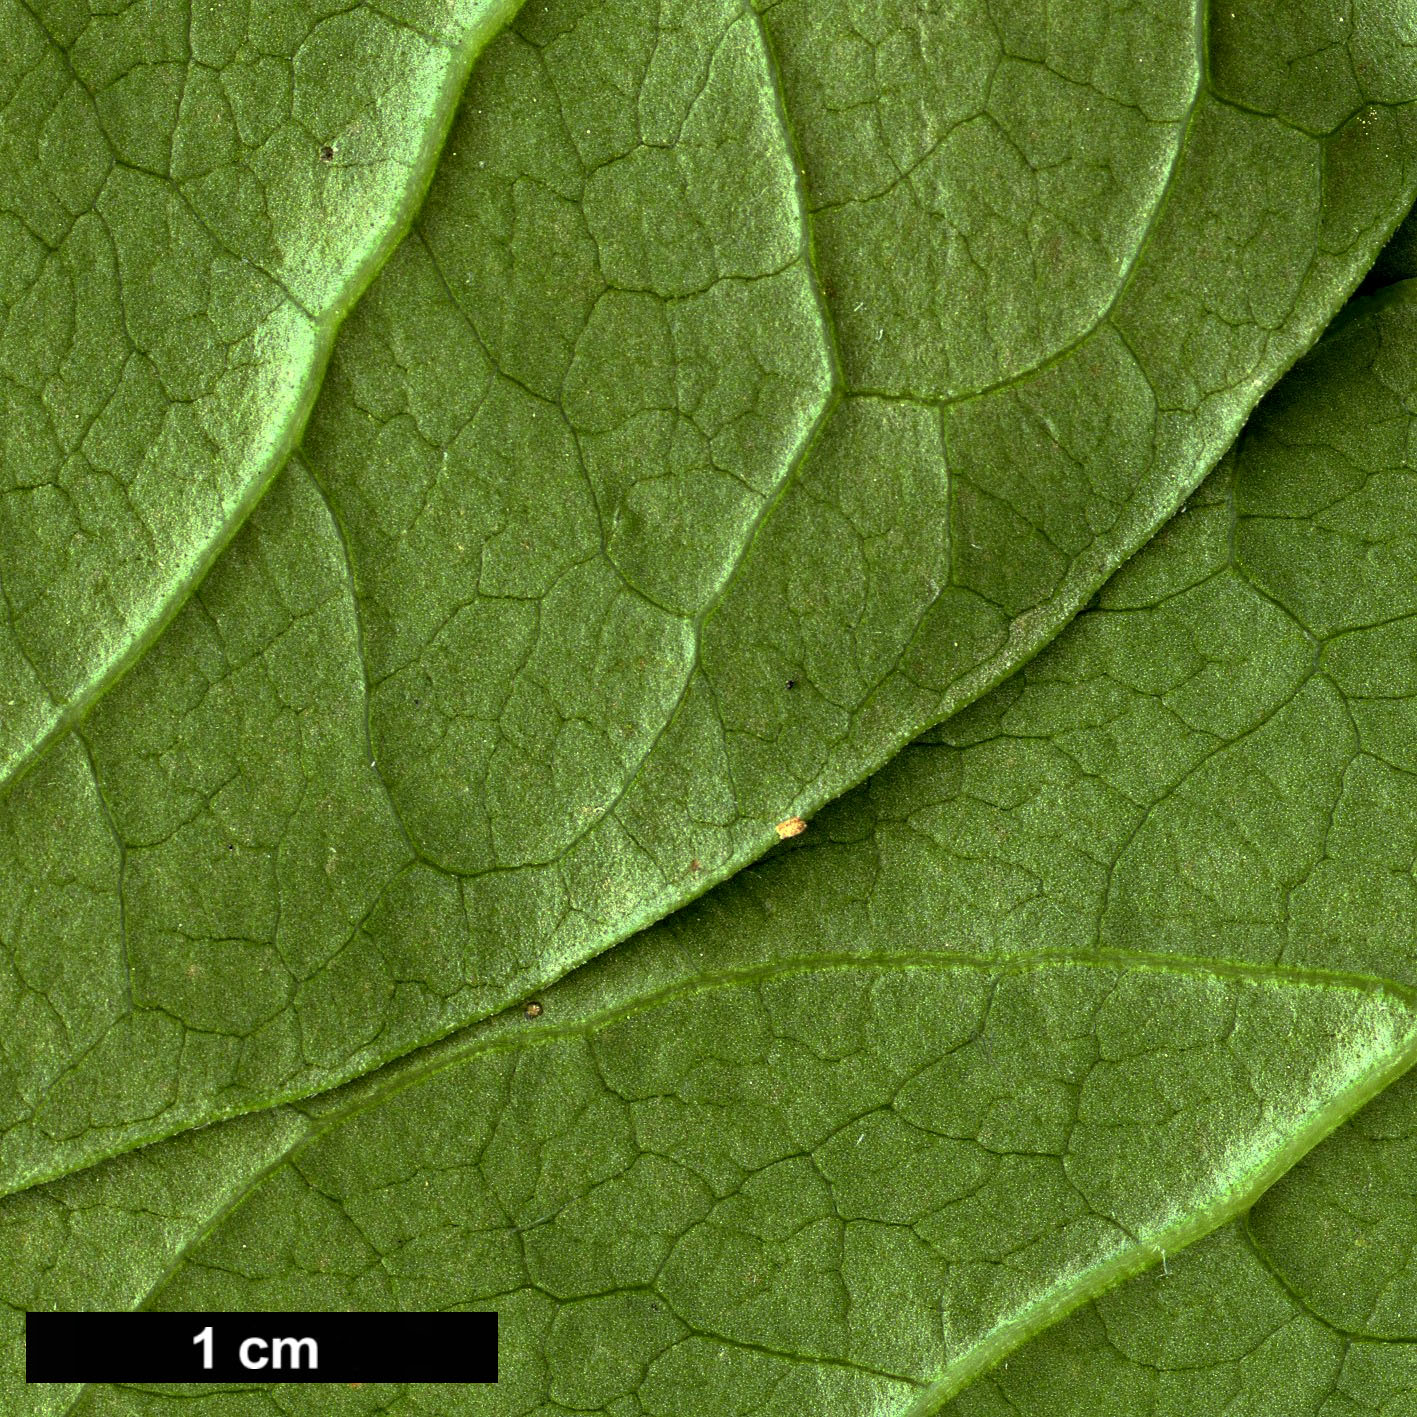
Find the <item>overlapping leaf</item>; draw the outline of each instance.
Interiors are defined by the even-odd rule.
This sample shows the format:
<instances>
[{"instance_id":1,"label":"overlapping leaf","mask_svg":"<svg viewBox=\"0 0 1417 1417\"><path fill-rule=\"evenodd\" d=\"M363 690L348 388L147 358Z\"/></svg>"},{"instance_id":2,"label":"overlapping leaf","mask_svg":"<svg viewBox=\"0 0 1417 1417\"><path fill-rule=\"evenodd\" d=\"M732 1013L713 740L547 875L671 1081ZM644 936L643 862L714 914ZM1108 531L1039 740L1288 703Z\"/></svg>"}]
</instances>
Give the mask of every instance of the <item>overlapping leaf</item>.
<instances>
[{"instance_id":1,"label":"overlapping leaf","mask_svg":"<svg viewBox=\"0 0 1417 1417\"><path fill-rule=\"evenodd\" d=\"M152 1305L497 1305L508 1328L509 1396L456 1395L459 1412L618 1401L630 1412L938 1411L961 1376L1088 1294L1165 1249L1167 1269L1044 1333L955 1401L951 1414L1093 1409L1188 1416L1210 1400L1319 1416L1398 1411L1410 1390L1414 1288L1401 1239L1410 1232L1411 1081L1397 1083L1266 1192L1246 1221L1179 1262L1171 1249L1243 1207L1278 1169L1409 1060L1397 1035L1362 1023L1410 998L1415 966L1402 893L1414 888L1412 581L1401 573L1417 532L1409 452L1417 405L1417 289L1407 282L1356 306L1267 402L1224 467L1055 644L1017 676L829 809L784 852L549 990L537 1021L507 1015L308 1106L308 1123L270 1113L231 1172L217 1221L200 1239L181 1220L138 1243ZM5 1203L17 1242L9 1302L36 1302L54 1253L97 1185L159 1188L181 1156L235 1135L222 1128L178 1139ZM184 1398L115 1390L87 1395L93 1411L157 1412ZM1121 1223L1117 1248L1092 1249L1093 1226Z\"/></svg>"},{"instance_id":2,"label":"overlapping leaf","mask_svg":"<svg viewBox=\"0 0 1417 1417\"><path fill-rule=\"evenodd\" d=\"M926 1413L1048 1319L1217 1224L1417 1054L1417 1009L1373 989L1271 971L1039 960L1004 968L937 957L914 962L799 966L707 981L565 1029L524 1025L521 1039L494 1041L326 1108L311 1135L289 1147L295 1125L273 1112L218 1131L210 1153L198 1132L115 1165L11 1200L8 1231L18 1237L4 1287L27 1308L87 1301L81 1266L106 1220L139 1252L131 1273L152 1282L195 1207L166 1194L185 1163L195 1162L208 1204L226 1204L142 1301L149 1307L198 1310L495 1306L499 1312L499 1383L457 1395L458 1412L514 1413L543 1407L680 1415L691 1393L699 1411ZM73 1410L111 1411L111 1398L97 1392ZM280 1164L257 1170L280 1140L290 1148ZM164 1410L130 1393L118 1410Z\"/></svg>"},{"instance_id":3,"label":"overlapping leaf","mask_svg":"<svg viewBox=\"0 0 1417 1417\"><path fill-rule=\"evenodd\" d=\"M1417 1342L1373 1342L1316 1319L1268 1270L1239 1223L1192 1247L1167 1266L1113 1292L1046 1333L943 1410L947 1417L1084 1417L1102 1410L1123 1417L1182 1417L1231 1411L1254 1417L1399 1417L1417 1402Z\"/></svg>"},{"instance_id":4,"label":"overlapping leaf","mask_svg":"<svg viewBox=\"0 0 1417 1417\"><path fill-rule=\"evenodd\" d=\"M14 1187L193 1123L321 1089L507 1004L697 893L774 842L773 825L817 807L1036 650L1197 482L1255 401L1355 284L1411 195L1417 68L1403 34L1376 11L1324 17L1314 6L1078 5L1045 19L970 4L939 12L911 6L583 3L543 0L480 63L419 223L348 322L298 462L161 641L0 802L0 997L10 1023L0 1079L2 1184Z\"/></svg>"}]
</instances>

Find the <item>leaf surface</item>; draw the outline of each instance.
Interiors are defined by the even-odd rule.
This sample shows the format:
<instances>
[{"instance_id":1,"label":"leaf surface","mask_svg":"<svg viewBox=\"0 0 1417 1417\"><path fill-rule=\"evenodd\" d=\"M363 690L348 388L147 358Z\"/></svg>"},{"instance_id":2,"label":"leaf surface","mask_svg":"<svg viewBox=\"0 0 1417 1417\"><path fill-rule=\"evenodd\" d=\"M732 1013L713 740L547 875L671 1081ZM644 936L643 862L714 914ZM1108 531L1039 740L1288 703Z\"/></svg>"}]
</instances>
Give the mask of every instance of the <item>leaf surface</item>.
<instances>
[{"instance_id":1,"label":"leaf surface","mask_svg":"<svg viewBox=\"0 0 1417 1417\"><path fill-rule=\"evenodd\" d=\"M499 1313L499 1383L459 1392L458 1411L508 1413L539 1407L681 1413L689 1392L702 1410L934 1412L952 1391L1053 1316L1220 1223L1417 1054L1417 1010L1395 995L1319 977L1172 965L1036 960L1008 967L937 957L931 961L790 966L691 986L560 1030L524 1021L518 1037L473 1046L324 1109L311 1135L252 1178L280 1128L278 1112L239 1121L266 1124L240 1151L247 1184L144 1300L145 1307L193 1310L495 1306ZM9 1201L21 1239L7 1288L70 1304L74 1258L54 1269L54 1245L94 1224L82 1176ZM198 1132L166 1155L165 1177L121 1157L111 1183L159 1187L190 1155L209 1163ZM166 1237L160 1209L134 1238L151 1274Z\"/></svg>"},{"instance_id":2,"label":"leaf surface","mask_svg":"<svg viewBox=\"0 0 1417 1417\"><path fill-rule=\"evenodd\" d=\"M303 450L346 538L365 653L372 751L414 852L461 882L481 969L522 995L682 903L772 845L777 824L808 815L1037 650L1208 471L1258 396L1312 337L1408 199L1407 52L1379 22L1334 34L1303 4L1277 22L1267 7L1077 6L1047 22L999 16L982 4L942 10L787 2L753 10L729 0L714 5L533 6L486 55L419 225L347 329ZM1354 59L1294 85L1320 32Z\"/></svg>"},{"instance_id":3,"label":"leaf surface","mask_svg":"<svg viewBox=\"0 0 1417 1417\"><path fill-rule=\"evenodd\" d=\"M0 1328L6 1363L0 1385L7 1411L30 1417L54 1417L70 1411L80 1391L79 1384L24 1384L21 1377L25 1311L83 1307L120 1311L137 1308L181 1255L214 1220L310 1129L304 1118L287 1109L272 1109L205 1130L182 1134L160 1148L127 1154L82 1174L7 1199L0 1227Z\"/></svg>"},{"instance_id":4,"label":"leaf surface","mask_svg":"<svg viewBox=\"0 0 1417 1417\"><path fill-rule=\"evenodd\" d=\"M1400 925L1411 874L1406 708L1410 694L1407 451L1417 340L1417 296L1401 286L1354 310L1270 401L1228 465L1048 652L819 817L772 860L546 992L539 1021L505 1016L314 1102L195 1132L4 1201L4 1294L12 1313L37 1304L476 1302L469 1285L505 1308L529 1405L673 1412L937 1411L960 1383L1063 1311L1228 1218L1411 1058L1411 955ZM9 795L5 828L9 996L23 1025L5 1058L12 1175L30 1178L207 1115L309 1090L443 1029L465 989L485 1012L535 976L481 972L468 877L428 861L380 764L369 658L374 631L355 538L315 437L153 651ZM1399 1084L1263 1196L1247 1225L1197 1249L1190 1290L1123 1285L1030 1343L957 1402L960 1411L1041 1410L1105 1393L1123 1415L1215 1399L1332 1417L1399 1409L1410 1389L1410 1277L1394 1243L1409 1223L1407 1085ZM470 1410L464 1392L245 1394L256 1410ZM192 1411L193 1396L97 1388L79 1399L83 1412ZM55 954L50 923L78 920L85 949ZM1276 108L1312 100L1313 79L1266 99ZM1057 1353L1085 1378L1057 1391ZM1256 1377L1260 1362L1288 1364L1277 1388ZM64 1411L72 1394L48 1392L33 1411Z\"/></svg>"},{"instance_id":5,"label":"leaf surface","mask_svg":"<svg viewBox=\"0 0 1417 1417\"><path fill-rule=\"evenodd\" d=\"M0 792L40 758L151 643L225 545L284 461L309 411L337 323L405 227L424 188L473 56L515 9L513 0L401 1L381 7L283 0L197 7L178 0L122 5L4 2L0 7L0 390L5 430L0 458Z\"/></svg>"},{"instance_id":6,"label":"leaf surface","mask_svg":"<svg viewBox=\"0 0 1417 1417\"><path fill-rule=\"evenodd\" d=\"M1403 550L1408 409L1417 372L1417 289L1405 283L1355 306L1265 404L1226 465L1057 641L1013 680L906 752L764 863L547 991L536 1019L506 1014L303 1107L240 1120L277 1129L232 1146L213 1222L139 1234L133 1271L152 1305L195 1308L495 1304L503 1313L508 1385L491 1396L457 1394L455 1411L636 1402L641 1412L936 1411L991 1362L1004 1361L958 1396L950 1417L1108 1400L1123 1415L1249 1400L1258 1412L1400 1411L1411 1373L1411 1079L1400 1080L1271 1186L1296 1155L1397 1075L1411 1058L1405 913L1383 896L1413 857L1400 761L1411 662L1398 573L1381 573ZM200 1159L225 1127L182 1137L4 1203L17 1257L6 1294L43 1295L63 1215L87 1214L86 1187L160 1184L179 1145ZM1344 556L1297 555L1291 540L1329 532L1368 547L1365 576L1336 577ZM94 1390L79 1410L163 1411L162 1395ZM1245 1222L1178 1260L1177 1250L1259 1198ZM1136 1286L1117 1281L1161 1259L1165 1272ZM82 1278L52 1302L79 1302Z\"/></svg>"},{"instance_id":7,"label":"leaf surface","mask_svg":"<svg viewBox=\"0 0 1417 1417\"><path fill-rule=\"evenodd\" d=\"M1249 1417L1401 1417L1417 1398L1417 1342L1374 1342L1322 1322L1279 1283L1252 1248L1242 1222L1237 1222L1141 1277L1113 1291L1042 1335L944 1409L944 1417L1081 1417L1105 1410L1112 1417L1189 1417L1202 1413L1243 1412Z\"/></svg>"},{"instance_id":8,"label":"leaf surface","mask_svg":"<svg viewBox=\"0 0 1417 1417\"><path fill-rule=\"evenodd\" d=\"M1331 1139L1310 1164L1298 1168L1256 1206L1249 1219L1250 1238L1276 1276L1317 1320L1356 1337L1417 1344L1417 1276L1413 1264L1412 1239L1417 1222L1417 1173L1417 1089L1410 1078L1392 1087Z\"/></svg>"},{"instance_id":9,"label":"leaf surface","mask_svg":"<svg viewBox=\"0 0 1417 1417\"><path fill-rule=\"evenodd\" d=\"M0 802L0 1000L15 1040L0 1063L0 1187L25 1185L173 1130L328 1087L522 997L705 889L1039 648L1198 481L1258 397L1333 313L1411 197L1416 68L1400 34L1367 9L1329 39L1346 62L1295 85L1327 23L1313 6L1082 5L1027 24L971 4L940 12L890 6L858 23L857 6L544 2L527 9L479 64L420 219L347 323L298 461L161 640Z\"/></svg>"}]
</instances>

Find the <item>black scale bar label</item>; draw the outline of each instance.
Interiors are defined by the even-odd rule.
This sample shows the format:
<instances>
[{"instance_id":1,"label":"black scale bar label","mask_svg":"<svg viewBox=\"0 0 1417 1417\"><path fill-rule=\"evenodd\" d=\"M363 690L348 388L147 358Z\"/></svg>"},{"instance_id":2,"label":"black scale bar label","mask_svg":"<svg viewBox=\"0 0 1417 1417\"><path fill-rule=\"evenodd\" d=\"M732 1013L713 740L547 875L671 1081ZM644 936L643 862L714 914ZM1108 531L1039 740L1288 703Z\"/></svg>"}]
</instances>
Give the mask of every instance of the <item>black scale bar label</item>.
<instances>
[{"instance_id":1,"label":"black scale bar label","mask_svg":"<svg viewBox=\"0 0 1417 1417\"><path fill-rule=\"evenodd\" d=\"M26 1380L32 1383L260 1383L273 1382L489 1383L497 1381L497 1315L492 1312L442 1313L236 1313L30 1312L26 1319Z\"/></svg>"}]
</instances>

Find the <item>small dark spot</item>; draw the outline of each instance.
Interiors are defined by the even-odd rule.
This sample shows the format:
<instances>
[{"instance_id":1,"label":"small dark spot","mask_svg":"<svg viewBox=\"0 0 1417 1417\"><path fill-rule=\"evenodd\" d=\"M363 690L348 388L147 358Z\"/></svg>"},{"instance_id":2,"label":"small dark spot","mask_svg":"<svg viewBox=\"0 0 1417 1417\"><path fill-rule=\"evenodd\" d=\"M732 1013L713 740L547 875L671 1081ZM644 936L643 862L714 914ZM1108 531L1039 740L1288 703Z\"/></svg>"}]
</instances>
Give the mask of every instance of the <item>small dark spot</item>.
<instances>
[{"instance_id":1,"label":"small dark spot","mask_svg":"<svg viewBox=\"0 0 1417 1417\"><path fill-rule=\"evenodd\" d=\"M531 1001L525 1005L524 1012L525 1017L529 1020L534 1020L542 1016L543 1011L543 1007L539 1002Z\"/></svg>"},{"instance_id":2,"label":"small dark spot","mask_svg":"<svg viewBox=\"0 0 1417 1417\"><path fill-rule=\"evenodd\" d=\"M702 869L700 860L694 857L689 864L689 870L691 874L698 874Z\"/></svg>"},{"instance_id":3,"label":"small dark spot","mask_svg":"<svg viewBox=\"0 0 1417 1417\"><path fill-rule=\"evenodd\" d=\"M793 690L796 686L796 679L787 679L785 686L788 691Z\"/></svg>"},{"instance_id":4,"label":"small dark spot","mask_svg":"<svg viewBox=\"0 0 1417 1417\"><path fill-rule=\"evenodd\" d=\"M335 153L332 145L326 144L321 147L319 151L319 156L322 161L328 163L333 161Z\"/></svg>"},{"instance_id":5,"label":"small dark spot","mask_svg":"<svg viewBox=\"0 0 1417 1417\"><path fill-rule=\"evenodd\" d=\"M235 851L234 843L227 842L226 849L229 851Z\"/></svg>"}]
</instances>

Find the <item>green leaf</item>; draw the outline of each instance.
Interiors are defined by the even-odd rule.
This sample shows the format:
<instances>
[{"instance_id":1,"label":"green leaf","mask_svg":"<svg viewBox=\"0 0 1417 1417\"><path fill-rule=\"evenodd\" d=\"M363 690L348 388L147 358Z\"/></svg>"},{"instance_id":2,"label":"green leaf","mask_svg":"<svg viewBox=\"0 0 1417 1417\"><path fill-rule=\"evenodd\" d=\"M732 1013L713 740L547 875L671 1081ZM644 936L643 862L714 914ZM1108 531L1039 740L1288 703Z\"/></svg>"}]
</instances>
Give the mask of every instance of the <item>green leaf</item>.
<instances>
[{"instance_id":1,"label":"green leaf","mask_svg":"<svg viewBox=\"0 0 1417 1417\"><path fill-rule=\"evenodd\" d=\"M1186 965L1036 960L1004 967L939 957L919 962L805 965L707 981L563 1028L522 1020L517 1035L479 1042L325 1108L312 1132L259 1174L282 1113L246 1119L240 1166L218 1215L144 1299L146 1308L201 1310L495 1306L500 1312L498 1385L458 1395L458 1411L603 1410L615 1402L643 1412L851 1410L927 1412L1031 1330L1231 1216L1335 1123L1417 1057L1417 1008L1397 996L1320 977ZM14 1198L7 1210L20 1237L4 1288L29 1306L93 1302L80 1256L100 1214L136 1182L150 1195L192 1155L204 1180L212 1158L197 1133L179 1138L160 1174L122 1157L101 1200L92 1195L100 1171ZM187 1215L145 1211L124 1235L150 1275Z\"/></svg>"},{"instance_id":2,"label":"green leaf","mask_svg":"<svg viewBox=\"0 0 1417 1417\"><path fill-rule=\"evenodd\" d=\"M950 1416L1049 1408L1190 1417L1248 1395L1256 1412L1401 1411L1411 1366L1412 1078L1397 1083L1278 1181L1279 1172L1413 1059L1404 912L1417 818L1401 797L1412 657L1402 637L1417 608L1395 567L1411 545L1403 494L1417 355L1417 284L1357 304L1264 405L1226 465L1050 648L1013 679L834 805L778 855L546 991L537 1018L508 1013L303 1107L247 1120L282 1128L275 1166L267 1133L233 1153L217 1216L139 1239L131 1266L153 1307L499 1307L508 1385L455 1400L455 1411L595 1408L632 1393L642 1412L934 1412L991 1361L1006 1361L961 1394ZM198 1157L229 1133L215 1127L6 1201L15 1261L4 1283L10 1303L83 1303L84 1282L46 1290L59 1226L31 1216L88 1212L87 1187L157 1185L177 1145ZM93 1392L91 1410L163 1411L161 1396ZM1180 1261L1176 1250L1254 1203L1247 1222ZM1326 535L1363 548L1363 576L1341 554L1294 550ZM1165 1272L1135 1286L1118 1281L1160 1259Z\"/></svg>"},{"instance_id":3,"label":"green leaf","mask_svg":"<svg viewBox=\"0 0 1417 1417\"><path fill-rule=\"evenodd\" d=\"M25 1310L77 1307L120 1311L137 1308L192 1243L309 1129L301 1116L285 1110L270 1110L170 1139L159 1148L128 1154L80 1175L6 1199L0 1221L0 1338L4 1345L5 1371L0 1381L7 1412L43 1417L69 1412L79 1391L78 1384L23 1386L19 1374Z\"/></svg>"},{"instance_id":4,"label":"green leaf","mask_svg":"<svg viewBox=\"0 0 1417 1417\"><path fill-rule=\"evenodd\" d=\"M1243 412L1356 278L1406 192L1407 52L1386 17L1267 5L1212 15L1201 95L1177 121L1178 160L1108 170L1162 181L1092 326L1062 335L1079 289L1016 257L1005 184L929 188L969 242L970 269L906 285L929 241L867 266L894 211L985 125L954 114L915 162L910 84L968 72L865 31L818 61L835 12L781 5L764 15L697 7L644 58L641 13L536 8L481 69L422 223L353 319L306 446L175 620L74 730L57 733L0 806L0 993L13 1020L0 1061L5 1174L18 1185L209 1117L309 1093L513 999L759 851L774 822L847 786L910 731L1029 655L1217 454ZM1226 467L1028 668L829 808L769 861L546 991L537 1018L505 1014L331 1094L177 1137L0 1202L5 1371L14 1379L25 1306L494 1304L503 1310L505 1384L487 1391L86 1392L78 1411L151 1413L233 1398L257 1410L925 1414L1031 1334L1009 1369L965 1390L951 1413L1064 1406L1188 1417L1212 1399L1319 1412L1397 1410L1410 1390L1411 1281L1386 1239L1410 1231L1408 1084L1270 1183L1417 1054L1408 919L1412 876L1409 428L1417 370L1417 292L1403 285L1352 311L1266 406ZM996 95L1036 82L1037 212L1115 218L1055 146L1157 98L1113 86L1150 22L1074 11L1052 27L999 25ZM722 573L707 580L637 469L667 460ZM419 736L424 696L452 723L497 725L486 763ZM1009 278L945 310L960 337L923 342L915 288L957 292L994 272ZM721 161L775 121L779 140L747 209ZM691 653L646 748L636 737L670 674L658 614L690 626ZM994 608L1009 637L953 640L959 590ZM577 231L594 245L598 280L577 308L560 300ZM854 282L900 318L875 344L852 333ZM700 520L720 474L760 498L748 517ZM1158 400L1140 445L1129 431L1128 359ZM821 384L795 318L837 315ZM787 192L798 236L779 269L759 266ZM700 684L717 696L708 740L677 737ZM610 763L614 801L568 846L567 812L595 805ZM944 565L921 618L895 576ZM75 1394L11 1386L21 1411L69 1411ZM614 123L583 122L625 72L638 76ZM1301 229L1288 143L1319 173ZM944 562L931 562L930 486L946 488ZM1257 1201L1247 1223L1176 1261L1172 1252ZM1092 110L1057 117L1082 64ZM553 410L574 446L573 477L554 458ZM1287 1388L1260 1383L1253 1352L1285 1367ZM1062 268L1088 275L1083 224ZM1163 1257L1160 1280L1119 1283Z\"/></svg>"},{"instance_id":5,"label":"green leaf","mask_svg":"<svg viewBox=\"0 0 1417 1417\"><path fill-rule=\"evenodd\" d=\"M371 748L418 859L461 880L480 971L501 982L500 1003L537 988L761 854L780 823L812 812L1036 651L1214 463L1248 410L1352 285L1408 193L1408 58L1396 35L1366 18L1349 37L1355 68L1314 71L1304 56L1329 25L1303 4L1276 20L1269 6L1072 7L1065 20L1002 20L980 5L941 11L791 3L751 10L729 0L683 8L661 45L662 6L628 4L591 24L578 4L537 4L486 55L417 228L346 330L303 451L346 537L369 681ZM448 1008L462 1022L488 1007L472 996Z\"/></svg>"},{"instance_id":6,"label":"green leaf","mask_svg":"<svg viewBox=\"0 0 1417 1417\"><path fill-rule=\"evenodd\" d=\"M424 188L473 57L514 8L514 0L398 0L382 8L283 0L193 7L181 0L115 5L0 2L0 381L4 426L0 471L0 789L37 761L148 647L222 549L286 458L312 404L336 325L403 231Z\"/></svg>"},{"instance_id":7,"label":"green leaf","mask_svg":"<svg viewBox=\"0 0 1417 1417\"><path fill-rule=\"evenodd\" d=\"M1417 1089L1410 1077L1388 1091L1256 1206L1250 1217L1250 1235L1272 1270L1317 1319L1356 1337L1417 1343L1417 1278L1412 1269L1411 1239L1417 1228Z\"/></svg>"},{"instance_id":8,"label":"green leaf","mask_svg":"<svg viewBox=\"0 0 1417 1417\"><path fill-rule=\"evenodd\" d=\"M943 1410L945 1417L1089 1417L1101 1411L1112 1417L1195 1417L1199 1414L1242 1412L1248 1417L1401 1417L1417 1397L1417 1343L1370 1342L1318 1320L1268 1271L1239 1221L1141 1278L1106 1295L1034 1341Z\"/></svg>"},{"instance_id":9,"label":"green leaf","mask_svg":"<svg viewBox=\"0 0 1417 1417\"><path fill-rule=\"evenodd\" d=\"M1417 69L1401 30L1369 10L1330 19L1320 5L1078 4L1046 20L960 7L710 3L546 1L528 9L479 64L419 222L345 325L301 455L179 616L77 726L47 733L47 751L0 801L0 1001L17 1044L0 1059L0 1188L23 1186L171 1131L330 1086L527 995L734 871L932 722L978 695L1037 650L1197 483L1258 397L1335 311L1411 198ZM46 577L45 541L33 541L17 574Z\"/></svg>"},{"instance_id":10,"label":"green leaf","mask_svg":"<svg viewBox=\"0 0 1417 1417\"><path fill-rule=\"evenodd\" d=\"M1417 214L1410 212L1384 247L1359 289L1359 295L1366 295L1400 281L1417 277Z\"/></svg>"}]
</instances>

